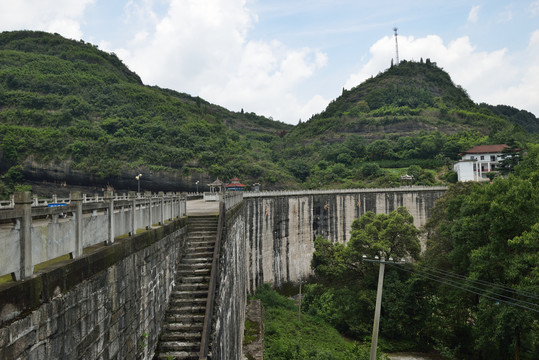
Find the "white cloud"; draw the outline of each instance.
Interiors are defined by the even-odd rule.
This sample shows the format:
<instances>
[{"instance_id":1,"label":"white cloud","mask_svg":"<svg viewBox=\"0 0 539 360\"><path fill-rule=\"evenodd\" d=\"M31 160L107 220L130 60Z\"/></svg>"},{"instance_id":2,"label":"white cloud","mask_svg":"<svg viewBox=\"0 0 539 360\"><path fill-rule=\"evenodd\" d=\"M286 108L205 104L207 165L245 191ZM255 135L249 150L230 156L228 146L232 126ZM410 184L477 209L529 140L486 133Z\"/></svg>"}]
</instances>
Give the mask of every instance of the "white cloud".
<instances>
[{"instance_id":1,"label":"white cloud","mask_svg":"<svg viewBox=\"0 0 539 360\"><path fill-rule=\"evenodd\" d=\"M468 18L468 22L475 23L478 21L480 6L476 6L478 5L474 6L473 6L469 13Z\"/></svg>"},{"instance_id":2,"label":"white cloud","mask_svg":"<svg viewBox=\"0 0 539 360\"><path fill-rule=\"evenodd\" d=\"M539 13L539 1L535 1L531 3L529 7L531 15L534 16L538 15Z\"/></svg>"},{"instance_id":3,"label":"white cloud","mask_svg":"<svg viewBox=\"0 0 539 360\"><path fill-rule=\"evenodd\" d=\"M539 66L535 61L539 55L539 29L532 34L528 47L521 53L510 54L505 48L489 52L477 50L468 37L461 37L451 41L447 44L438 36L432 35L422 38L399 36L399 51L401 59L416 60L429 58L449 73L455 84L460 85L467 90L473 101L494 104L505 104L520 108L539 114ZM394 40L390 37L384 37L370 47L371 58L355 73L350 75L345 85L346 88L354 87L366 79L387 68L394 53Z\"/></svg>"},{"instance_id":4,"label":"white cloud","mask_svg":"<svg viewBox=\"0 0 539 360\"><path fill-rule=\"evenodd\" d=\"M487 95L488 101L494 104L507 104L530 111L539 117L539 104L537 100L539 97L539 64L535 61L539 56L539 30L536 30L531 36L527 48L524 53L519 56L522 60L522 66L515 66L518 70L516 71L517 75L512 82L507 83L507 86L499 86Z\"/></svg>"},{"instance_id":5,"label":"white cloud","mask_svg":"<svg viewBox=\"0 0 539 360\"><path fill-rule=\"evenodd\" d=\"M19 0L15 1L0 1L0 30L4 31L11 30L40 30L54 33L58 33L68 38L79 39L83 36L80 26L86 7L94 2L94 0L80 0L76 1L68 0Z\"/></svg>"},{"instance_id":6,"label":"white cloud","mask_svg":"<svg viewBox=\"0 0 539 360\"><path fill-rule=\"evenodd\" d=\"M133 70L137 72L145 82L175 89L202 97L207 100L237 111L241 108L291 123L296 123L299 118L310 117L305 112L321 105L320 97L315 97L302 105L294 94L294 89L327 64L327 55L311 48L288 48L280 41L247 41L247 34L257 21L256 15L250 12L244 0L213 0L209 1L185 0L171 0L167 14L134 35L132 42L122 49L115 50ZM138 5L132 1L129 9L140 9Z\"/></svg>"}]
</instances>

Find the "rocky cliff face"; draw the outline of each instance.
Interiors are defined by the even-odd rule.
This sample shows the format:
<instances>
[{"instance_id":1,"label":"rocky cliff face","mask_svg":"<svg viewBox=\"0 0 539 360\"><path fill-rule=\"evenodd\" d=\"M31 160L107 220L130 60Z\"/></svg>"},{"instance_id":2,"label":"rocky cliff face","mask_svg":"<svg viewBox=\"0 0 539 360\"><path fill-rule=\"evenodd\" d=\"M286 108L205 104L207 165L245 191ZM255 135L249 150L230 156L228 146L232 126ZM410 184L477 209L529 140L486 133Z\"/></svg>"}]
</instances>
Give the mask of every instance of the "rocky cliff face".
<instances>
[{"instance_id":1,"label":"rocky cliff face","mask_svg":"<svg viewBox=\"0 0 539 360\"><path fill-rule=\"evenodd\" d=\"M196 181L199 181L198 191L208 190L205 185L215 180L210 178L208 174L196 174L188 176L182 175L178 172L153 171L146 167L138 169L125 169L119 176L104 178L90 174L82 170L73 169L71 161L63 161L59 163L43 163L29 159L22 164L24 180L33 187L33 192L42 195L49 195L53 193L60 195L66 195L73 190L85 190L90 193L103 191L110 187L118 192L137 191L138 185L135 175L142 173L140 184L140 191L193 192L197 190Z\"/></svg>"}]
</instances>

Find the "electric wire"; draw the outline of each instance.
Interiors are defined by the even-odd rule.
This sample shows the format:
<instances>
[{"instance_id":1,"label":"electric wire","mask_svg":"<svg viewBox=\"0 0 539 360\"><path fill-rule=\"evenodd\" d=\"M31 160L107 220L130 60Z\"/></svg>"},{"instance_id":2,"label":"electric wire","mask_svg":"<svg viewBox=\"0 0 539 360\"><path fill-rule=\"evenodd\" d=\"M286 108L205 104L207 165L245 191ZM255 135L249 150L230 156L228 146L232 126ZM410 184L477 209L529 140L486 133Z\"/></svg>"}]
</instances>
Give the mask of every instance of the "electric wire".
<instances>
[{"instance_id":1,"label":"electric wire","mask_svg":"<svg viewBox=\"0 0 539 360\"><path fill-rule=\"evenodd\" d=\"M493 294L502 297L508 298L511 300L506 300L498 298L497 297L488 295L483 292L478 292L462 286L458 285L458 283L454 281L449 281L439 276L433 274L429 274L424 272L419 272L415 270L410 270L403 267L392 264L389 264L403 271L415 274L419 276L457 288L474 294L488 298L495 301L501 302L519 307L528 310L535 312L539 312L539 306L538 304L531 303L512 298L498 294ZM534 308L523 305L521 303L530 304L538 308ZM479 290L485 290L484 288Z\"/></svg>"},{"instance_id":2,"label":"electric wire","mask_svg":"<svg viewBox=\"0 0 539 360\"><path fill-rule=\"evenodd\" d=\"M436 272L448 276L455 278L464 280L468 282L472 282L478 284L488 286L499 289L514 293L515 294L535 299L539 299L539 294L534 293L526 291L520 290L510 287L482 280L476 279L471 279L466 277L466 276L439 269L433 268L423 265L421 265L421 268L425 268L429 271Z\"/></svg>"},{"instance_id":3,"label":"electric wire","mask_svg":"<svg viewBox=\"0 0 539 360\"><path fill-rule=\"evenodd\" d=\"M487 289L466 283L466 278L463 284L458 281L447 279L437 275L427 273L421 270L415 270L419 275L424 274L435 277L444 281L449 282L458 286L474 289L478 291L487 291L491 292L491 295L496 296L507 299L511 301L516 301L533 306L539 306L537 304L523 300L517 299L511 296L507 296L493 291L493 289Z\"/></svg>"}]
</instances>

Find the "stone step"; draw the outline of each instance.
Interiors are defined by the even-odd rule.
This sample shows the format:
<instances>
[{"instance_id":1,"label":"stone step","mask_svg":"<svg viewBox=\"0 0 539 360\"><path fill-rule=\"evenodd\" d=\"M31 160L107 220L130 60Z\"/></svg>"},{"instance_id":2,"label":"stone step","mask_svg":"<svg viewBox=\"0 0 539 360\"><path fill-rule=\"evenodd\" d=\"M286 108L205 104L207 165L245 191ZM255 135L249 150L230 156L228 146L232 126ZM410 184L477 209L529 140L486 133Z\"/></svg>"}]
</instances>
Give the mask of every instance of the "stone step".
<instances>
[{"instance_id":1,"label":"stone step","mask_svg":"<svg viewBox=\"0 0 539 360\"><path fill-rule=\"evenodd\" d=\"M189 305L184 304L180 304L177 306L170 306L168 311L167 309L167 313L176 314L196 314L205 313L205 303L201 303L201 305L199 306L195 306L191 304Z\"/></svg>"},{"instance_id":2,"label":"stone step","mask_svg":"<svg viewBox=\"0 0 539 360\"><path fill-rule=\"evenodd\" d=\"M164 342L160 342L159 347L160 350L169 351L192 351L194 352L200 349L200 342L186 341L162 341Z\"/></svg>"},{"instance_id":3,"label":"stone step","mask_svg":"<svg viewBox=\"0 0 539 360\"><path fill-rule=\"evenodd\" d=\"M190 244L188 244L187 249L189 251L208 251L212 252L215 247L215 240L211 240L213 241L194 242Z\"/></svg>"},{"instance_id":4,"label":"stone step","mask_svg":"<svg viewBox=\"0 0 539 360\"><path fill-rule=\"evenodd\" d=\"M195 264L197 263L183 264L178 266L178 270L179 272L188 271L192 271L188 274L198 275L202 270L211 270L211 262L203 262L205 263L201 263Z\"/></svg>"},{"instance_id":5,"label":"stone step","mask_svg":"<svg viewBox=\"0 0 539 360\"><path fill-rule=\"evenodd\" d=\"M198 251L189 252L189 251L185 254L185 258L195 258L199 257L204 258L209 257L213 257L213 251L202 251L196 250Z\"/></svg>"},{"instance_id":6,"label":"stone step","mask_svg":"<svg viewBox=\"0 0 539 360\"><path fill-rule=\"evenodd\" d=\"M181 291L173 290L171 294L171 297L176 298L184 298L182 299L189 298L207 298L208 294L207 290L187 291Z\"/></svg>"},{"instance_id":7,"label":"stone step","mask_svg":"<svg viewBox=\"0 0 539 360\"><path fill-rule=\"evenodd\" d=\"M201 229L207 229L216 230L218 226L218 222L206 221L202 222L190 222L188 223L188 227L189 231Z\"/></svg>"},{"instance_id":8,"label":"stone step","mask_svg":"<svg viewBox=\"0 0 539 360\"><path fill-rule=\"evenodd\" d=\"M176 273L176 277L175 278L178 283L179 283L183 282L181 280L186 277L197 276L209 276L211 272L210 268L206 266L200 268L194 269L190 267L186 267L182 269L178 269Z\"/></svg>"},{"instance_id":9,"label":"stone step","mask_svg":"<svg viewBox=\"0 0 539 360\"><path fill-rule=\"evenodd\" d=\"M196 331L201 332L203 328L203 323L201 322L197 323L193 322L189 323L185 323L187 324L179 323L165 323L163 327L168 331L173 332L192 332Z\"/></svg>"},{"instance_id":10,"label":"stone step","mask_svg":"<svg viewBox=\"0 0 539 360\"><path fill-rule=\"evenodd\" d=\"M198 291L203 290L208 291L209 284L207 283L180 283L175 285L175 290L180 291Z\"/></svg>"},{"instance_id":11,"label":"stone step","mask_svg":"<svg viewBox=\"0 0 539 360\"><path fill-rule=\"evenodd\" d=\"M188 265L195 264L200 264L211 263L213 259L211 258L213 257L195 257L191 258L185 258L182 260L185 265L190 264ZM206 266L210 266L212 265L208 265Z\"/></svg>"},{"instance_id":12,"label":"stone step","mask_svg":"<svg viewBox=\"0 0 539 360\"><path fill-rule=\"evenodd\" d=\"M170 351L168 352L161 352L157 355L156 356L157 359L162 360L171 360L169 359L178 360L198 360L199 358L199 352L175 351Z\"/></svg>"},{"instance_id":13,"label":"stone step","mask_svg":"<svg viewBox=\"0 0 539 360\"><path fill-rule=\"evenodd\" d=\"M204 256L209 256L207 255L213 256L213 252L214 248L213 246L201 246L197 247L193 247L187 248L186 253L186 255L200 254L204 254Z\"/></svg>"},{"instance_id":14,"label":"stone step","mask_svg":"<svg viewBox=\"0 0 539 360\"><path fill-rule=\"evenodd\" d=\"M207 225L200 226L194 227L190 226L187 232L188 237L189 236L193 236L199 234L205 235L206 234L217 234L217 227L218 226L209 224Z\"/></svg>"},{"instance_id":15,"label":"stone step","mask_svg":"<svg viewBox=\"0 0 539 360\"><path fill-rule=\"evenodd\" d=\"M215 241L216 238L217 240L217 234L195 233L197 234L188 235L187 239L189 242L198 241Z\"/></svg>"},{"instance_id":16,"label":"stone step","mask_svg":"<svg viewBox=\"0 0 539 360\"><path fill-rule=\"evenodd\" d=\"M191 276L186 276L178 277L178 283L186 284L189 283L208 283L209 281L209 277L207 276L197 276L189 275Z\"/></svg>"},{"instance_id":17,"label":"stone step","mask_svg":"<svg viewBox=\"0 0 539 360\"><path fill-rule=\"evenodd\" d=\"M215 245L215 238L195 238L197 239L192 239L188 242L187 247L187 248L198 247L209 247L213 248Z\"/></svg>"},{"instance_id":18,"label":"stone step","mask_svg":"<svg viewBox=\"0 0 539 360\"><path fill-rule=\"evenodd\" d=\"M206 297L194 298L178 298L170 299L169 306L172 307L196 306L198 306L197 305L205 307L207 300L207 295Z\"/></svg>"},{"instance_id":19,"label":"stone step","mask_svg":"<svg viewBox=\"0 0 539 360\"><path fill-rule=\"evenodd\" d=\"M165 323L172 324L195 324L200 323L202 324L204 320L204 314L173 314L167 313L165 317Z\"/></svg>"},{"instance_id":20,"label":"stone step","mask_svg":"<svg viewBox=\"0 0 539 360\"><path fill-rule=\"evenodd\" d=\"M162 335L159 340L166 341L200 341L200 338L202 333L198 331L194 331L188 332L190 331L172 332L172 331Z\"/></svg>"}]
</instances>

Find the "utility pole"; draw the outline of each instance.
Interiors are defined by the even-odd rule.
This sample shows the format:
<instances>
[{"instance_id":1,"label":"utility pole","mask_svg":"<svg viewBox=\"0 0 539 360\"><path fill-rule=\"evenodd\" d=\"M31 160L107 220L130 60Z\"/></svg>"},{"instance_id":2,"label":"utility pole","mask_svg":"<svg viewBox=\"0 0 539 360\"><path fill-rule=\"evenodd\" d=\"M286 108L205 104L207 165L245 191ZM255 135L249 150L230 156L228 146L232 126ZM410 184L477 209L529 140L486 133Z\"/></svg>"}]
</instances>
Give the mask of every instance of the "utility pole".
<instances>
[{"instance_id":1,"label":"utility pole","mask_svg":"<svg viewBox=\"0 0 539 360\"><path fill-rule=\"evenodd\" d=\"M368 262L380 263L377 292L375 310L371 347L370 357L369 360L376 360L377 344L378 340L379 326L381 307L383 285L385 266L386 263L395 264L402 264L405 262L403 257L400 262L394 262L390 256L389 261L386 262L384 256L378 260L378 256L375 256L375 260L367 259L363 254L363 261Z\"/></svg>"},{"instance_id":2,"label":"utility pole","mask_svg":"<svg viewBox=\"0 0 539 360\"><path fill-rule=\"evenodd\" d=\"M301 292L302 283L300 279L299 294L299 299L298 316L298 322L301 322L301 311L302 291Z\"/></svg>"}]
</instances>

